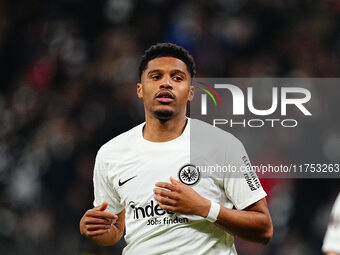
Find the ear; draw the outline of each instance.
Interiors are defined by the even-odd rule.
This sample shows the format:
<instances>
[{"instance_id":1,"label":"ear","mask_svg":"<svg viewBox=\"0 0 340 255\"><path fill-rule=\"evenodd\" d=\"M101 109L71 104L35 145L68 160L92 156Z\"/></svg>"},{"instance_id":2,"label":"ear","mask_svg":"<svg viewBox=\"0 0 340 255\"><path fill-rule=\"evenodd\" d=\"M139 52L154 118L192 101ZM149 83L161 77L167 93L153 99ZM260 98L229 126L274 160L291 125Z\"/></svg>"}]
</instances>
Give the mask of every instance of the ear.
<instances>
[{"instance_id":1,"label":"ear","mask_svg":"<svg viewBox=\"0 0 340 255\"><path fill-rule=\"evenodd\" d=\"M143 98L143 87L142 83L137 83L137 94L138 98Z\"/></svg>"},{"instance_id":2,"label":"ear","mask_svg":"<svg viewBox=\"0 0 340 255\"><path fill-rule=\"evenodd\" d=\"M188 97L188 101L192 101L194 96L194 86L190 86L190 89Z\"/></svg>"}]
</instances>

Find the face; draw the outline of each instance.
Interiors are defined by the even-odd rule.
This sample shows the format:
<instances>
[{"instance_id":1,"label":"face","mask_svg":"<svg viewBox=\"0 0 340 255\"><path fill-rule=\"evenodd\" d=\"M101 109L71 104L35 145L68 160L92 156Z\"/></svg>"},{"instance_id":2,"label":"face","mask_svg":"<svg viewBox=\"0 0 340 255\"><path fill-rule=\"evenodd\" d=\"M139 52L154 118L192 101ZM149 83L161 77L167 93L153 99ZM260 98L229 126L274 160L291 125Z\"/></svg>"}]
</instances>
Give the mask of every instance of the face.
<instances>
[{"instance_id":1,"label":"face","mask_svg":"<svg viewBox=\"0 0 340 255\"><path fill-rule=\"evenodd\" d=\"M139 98L143 98L146 113L161 120L165 120L186 114L186 106L187 102L192 100L193 96L193 89L190 85L191 78L186 65L183 61L172 57L160 57L150 61L145 71L142 73L141 82L137 84L137 94Z\"/></svg>"}]
</instances>

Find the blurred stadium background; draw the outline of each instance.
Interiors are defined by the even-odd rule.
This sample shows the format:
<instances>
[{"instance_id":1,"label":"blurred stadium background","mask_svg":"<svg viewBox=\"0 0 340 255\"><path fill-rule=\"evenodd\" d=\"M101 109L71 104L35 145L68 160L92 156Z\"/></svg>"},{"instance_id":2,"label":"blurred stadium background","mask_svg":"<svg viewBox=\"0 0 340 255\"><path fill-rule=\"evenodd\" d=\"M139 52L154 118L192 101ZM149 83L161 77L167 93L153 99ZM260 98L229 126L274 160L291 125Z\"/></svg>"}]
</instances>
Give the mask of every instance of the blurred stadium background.
<instances>
[{"instance_id":1,"label":"blurred stadium background","mask_svg":"<svg viewBox=\"0 0 340 255\"><path fill-rule=\"evenodd\" d=\"M199 77L340 77L340 0L319 1L313 0L198 0L187 1L145 0L99 0L95 1L65 0L20 0L16 1L2 0L0 4L0 74L0 252L6 254L119 254L124 244L123 240L113 247L97 247L79 235L78 222L84 211L91 207L93 198L92 173L96 152L101 145L116 135L143 121L143 108L135 95L138 61L143 51L153 43L167 41L176 43L188 49L196 59ZM321 246L332 204L340 189L339 180L273 180L267 179L263 181L269 194L268 198L275 229L274 240L266 247L237 240L239 255L275 254L282 255L321 254ZM297 140L313 139L315 146L324 146L325 137L317 138L322 126L308 130L308 134L298 133ZM340 146L339 123L337 118L333 137L329 138L338 154ZM305 150L294 150L295 158L303 158ZM322 125L333 125L329 122Z\"/></svg>"}]
</instances>

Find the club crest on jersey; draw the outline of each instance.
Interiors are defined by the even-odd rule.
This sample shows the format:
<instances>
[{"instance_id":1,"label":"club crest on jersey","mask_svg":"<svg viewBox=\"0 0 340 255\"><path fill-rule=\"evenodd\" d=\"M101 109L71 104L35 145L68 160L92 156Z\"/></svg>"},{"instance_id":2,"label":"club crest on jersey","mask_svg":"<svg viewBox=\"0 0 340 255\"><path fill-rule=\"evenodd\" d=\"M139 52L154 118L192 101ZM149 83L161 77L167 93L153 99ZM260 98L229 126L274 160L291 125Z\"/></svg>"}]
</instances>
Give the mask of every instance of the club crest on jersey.
<instances>
[{"instance_id":1,"label":"club crest on jersey","mask_svg":"<svg viewBox=\"0 0 340 255\"><path fill-rule=\"evenodd\" d=\"M189 185L193 185L199 182L200 178L200 175L199 168L194 165L190 164L186 164L188 165L184 165L179 171L178 176L180 181L185 184Z\"/></svg>"}]
</instances>

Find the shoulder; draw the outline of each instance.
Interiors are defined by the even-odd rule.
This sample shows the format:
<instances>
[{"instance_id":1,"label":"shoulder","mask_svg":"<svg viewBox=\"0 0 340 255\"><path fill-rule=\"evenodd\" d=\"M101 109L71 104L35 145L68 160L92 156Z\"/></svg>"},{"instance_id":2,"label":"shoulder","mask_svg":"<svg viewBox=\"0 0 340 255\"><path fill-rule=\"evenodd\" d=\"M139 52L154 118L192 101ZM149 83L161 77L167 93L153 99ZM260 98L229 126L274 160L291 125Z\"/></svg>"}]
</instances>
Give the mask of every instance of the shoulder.
<instances>
[{"instance_id":1,"label":"shoulder","mask_svg":"<svg viewBox=\"0 0 340 255\"><path fill-rule=\"evenodd\" d=\"M340 192L337 197L333 207L335 209L333 209L336 214L340 215Z\"/></svg>"},{"instance_id":2,"label":"shoulder","mask_svg":"<svg viewBox=\"0 0 340 255\"><path fill-rule=\"evenodd\" d=\"M142 123L125 132L117 136L110 140L101 147L98 151L97 156L104 158L115 155L116 154L122 154L126 152L129 148L133 147L140 137L144 123Z\"/></svg>"},{"instance_id":3,"label":"shoulder","mask_svg":"<svg viewBox=\"0 0 340 255\"><path fill-rule=\"evenodd\" d=\"M232 134L231 133L221 129L203 121L195 119L191 119L190 122L190 126L191 138L193 142L196 141L200 141L205 144L208 145L213 145L221 147L229 147L238 146L242 145L241 141Z\"/></svg>"}]
</instances>

